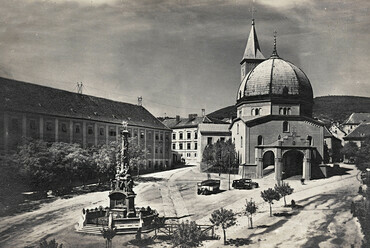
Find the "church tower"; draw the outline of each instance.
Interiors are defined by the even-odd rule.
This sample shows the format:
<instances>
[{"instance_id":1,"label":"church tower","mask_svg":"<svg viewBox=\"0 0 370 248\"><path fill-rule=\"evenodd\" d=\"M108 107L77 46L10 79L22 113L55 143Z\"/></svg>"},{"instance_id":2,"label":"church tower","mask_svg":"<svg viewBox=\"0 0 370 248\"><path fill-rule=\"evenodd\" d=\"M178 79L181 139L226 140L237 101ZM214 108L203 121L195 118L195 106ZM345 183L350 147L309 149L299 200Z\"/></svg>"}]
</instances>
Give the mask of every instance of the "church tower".
<instances>
[{"instance_id":1,"label":"church tower","mask_svg":"<svg viewBox=\"0 0 370 248\"><path fill-rule=\"evenodd\" d=\"M253 18L252 21L252 25L251 29L243 57L240 63L241 65L241 80L257 65L265 60L265 58L261 51L258 40L255 28L255 23Z\"/></svg>"}]
</instances>

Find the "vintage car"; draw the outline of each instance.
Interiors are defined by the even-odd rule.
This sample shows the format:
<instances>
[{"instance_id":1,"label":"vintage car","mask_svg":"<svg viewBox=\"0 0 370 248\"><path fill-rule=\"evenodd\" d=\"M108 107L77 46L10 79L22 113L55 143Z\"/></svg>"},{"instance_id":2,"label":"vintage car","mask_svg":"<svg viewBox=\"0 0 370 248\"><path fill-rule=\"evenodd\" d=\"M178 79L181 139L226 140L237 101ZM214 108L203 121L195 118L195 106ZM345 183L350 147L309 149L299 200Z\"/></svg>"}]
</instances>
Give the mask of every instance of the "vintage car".
<instances>
[{"instance_id":1,"label":"vintage car","mask_svg":"<svg viewBox=\"0 0 370 248\"><path fill-rule=\"evenodd\" d=\"M198 195L203 194L201 195L206 195L219 192L220 190L220 180L210 179L197 183L197 193Z\"/></svg>"},{"instance_id":2,"label":"vintage car","mask_svg":"<svg viewBox=\"0 0 370 248\"><path fill-rule=\"evenodd\" d=\"M259 186L257 182L253 182L251 179L247 179L245 178L243 179L233 180L232 187L236 189L251 189L258 188Z\"/></svg>"}]
</instances>

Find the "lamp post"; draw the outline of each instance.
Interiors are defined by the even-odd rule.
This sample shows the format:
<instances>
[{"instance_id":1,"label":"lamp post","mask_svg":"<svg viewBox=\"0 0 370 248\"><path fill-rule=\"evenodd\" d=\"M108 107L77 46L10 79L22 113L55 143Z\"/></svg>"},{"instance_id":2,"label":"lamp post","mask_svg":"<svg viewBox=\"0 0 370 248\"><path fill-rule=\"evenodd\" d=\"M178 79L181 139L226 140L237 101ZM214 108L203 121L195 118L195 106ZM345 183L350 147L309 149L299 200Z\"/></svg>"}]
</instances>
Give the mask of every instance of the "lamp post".
<instances>
[{"instance_id":1,"label":"lamp post","mask_svg":"<svg viewBox=\"0 0 370 248\"><path fill-rule=\"evenodd\" d=\"M230 155L231 151L229 151L229 172L228 183L228 187L230 191L230 177L231 163L231 153Z\"/></svg>"}]
</instances>

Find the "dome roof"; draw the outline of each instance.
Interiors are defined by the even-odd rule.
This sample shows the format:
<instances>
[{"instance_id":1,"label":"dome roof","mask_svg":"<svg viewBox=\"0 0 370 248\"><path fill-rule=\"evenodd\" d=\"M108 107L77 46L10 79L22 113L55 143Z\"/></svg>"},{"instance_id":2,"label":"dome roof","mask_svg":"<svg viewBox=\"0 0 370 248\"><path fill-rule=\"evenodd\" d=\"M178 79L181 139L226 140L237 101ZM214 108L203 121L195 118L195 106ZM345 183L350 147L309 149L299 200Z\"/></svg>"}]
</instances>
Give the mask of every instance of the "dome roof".
<instances>
[{"instance_id":1,"label":"dome roof","mask_svg":"<svg viewBox=\"0 0 370 248\"><path fill-rule=\"evenodd\" d=\"M303 71L291 63L284 60L277 56L273 56L258 65L247 74L241 82L237 97L237 102L252 100L277 98L286 99L294 99L311 102L313 101L313 92L309 80Z\"/></svg>"}]
</instances>

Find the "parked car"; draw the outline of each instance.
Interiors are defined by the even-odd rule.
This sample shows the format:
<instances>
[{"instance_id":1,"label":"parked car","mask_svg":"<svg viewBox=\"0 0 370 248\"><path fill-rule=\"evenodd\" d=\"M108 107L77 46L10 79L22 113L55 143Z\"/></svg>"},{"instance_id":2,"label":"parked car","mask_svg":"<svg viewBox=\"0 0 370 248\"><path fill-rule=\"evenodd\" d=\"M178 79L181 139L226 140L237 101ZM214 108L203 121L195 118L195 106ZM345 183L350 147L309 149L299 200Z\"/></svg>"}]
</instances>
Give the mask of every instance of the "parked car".
<instances>
[{"instance_id":1,"label":"parked car","mask_svg":"<svg viewBox=\"0 0 370 248\"><path fill-rule=\"evenodd\" d=\"M201 195L206 195L219 192L220 190L220 180L210 179L197 183L197 193L198 195L203 194Z\"/></svg>"},{"instance_id":2,"label":"parked car","mask_svg":"<svg viewBox=\"0 0 370 248\"><path fill-rule=\"evenodd\" d=\"M253 182L252 179L248 179L244 178L244 179L233 180L232 187L236 189L252 189L260 187L258 186L260 185L256 182Z\"/></svg>"}]
</instances>

